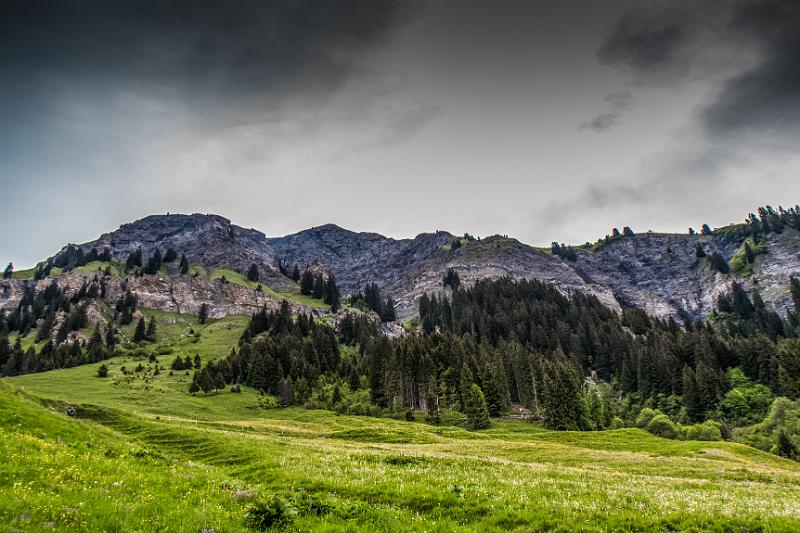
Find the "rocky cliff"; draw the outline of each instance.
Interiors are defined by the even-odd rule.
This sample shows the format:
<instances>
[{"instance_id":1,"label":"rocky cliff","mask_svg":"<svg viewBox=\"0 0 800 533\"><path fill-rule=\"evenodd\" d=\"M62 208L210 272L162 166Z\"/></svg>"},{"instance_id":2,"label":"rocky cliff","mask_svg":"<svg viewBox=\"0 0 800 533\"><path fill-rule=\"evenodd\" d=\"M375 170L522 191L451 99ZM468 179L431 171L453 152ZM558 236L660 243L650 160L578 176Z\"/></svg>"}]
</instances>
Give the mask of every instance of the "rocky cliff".
<instances>
[{"instance_id":1,"label":"rocky cliff","mask_svg":"<svg viewBox=\"0 0 800 533\"><path fill-rule=\"evenodd\" d=\"M280 265L306 267L333 272L343 295L360 291L371 281L396 300L400 320L412 316L421 293L442 291L442 274L450 267L458 271L463 282L470 283L478 279L503 277L538 279L555 284L564 292L581 291L591 293L612 308L637 307L657 316L702 318L714 309L717 295L736 281L752 292L758 290L766 302L783 313L790 306L789 277L800 274L800 233L794 229L768 235L765 253L756 256L755 262L745 270L722 274L712 269L708 258L697 257L698 246L709 256L716 251L729 261L741 252L741 241L716 232L712 235L644 234L617 238L594 250L578 249L576 261L569 261L507 237L495 236L483 239L460 239L446 232L424 233L412 239L394 239L373 233L357 233L332 225L319 226L289 236L269 238L257 230L238 227L219 215L154 215L122 227L80 247L85 251L109 249L116 261L123 263L129 254L140 247L146 260L157 247L163 252L171 248L208 272L222 268L244 273L251 264L257 264L265 288L262 292L244 283L221 283L209 275L182 275L171 265L157 275L127 276L122 273L109 282L105 300L113 303L125 286L135 293L142 305L164 310L194 313L206 302L213 316L248 314L260 305L277 306L284 294L296 294L297 285L281 273ZM39 289L48 281L1 280L0 285L0 308L14 309L27 283L35 283ZM77 269L58 276L58 284L74 289L95 272ZM296 308L308 309L300 299L296 299Z\"/></svg>"}]
</instances>

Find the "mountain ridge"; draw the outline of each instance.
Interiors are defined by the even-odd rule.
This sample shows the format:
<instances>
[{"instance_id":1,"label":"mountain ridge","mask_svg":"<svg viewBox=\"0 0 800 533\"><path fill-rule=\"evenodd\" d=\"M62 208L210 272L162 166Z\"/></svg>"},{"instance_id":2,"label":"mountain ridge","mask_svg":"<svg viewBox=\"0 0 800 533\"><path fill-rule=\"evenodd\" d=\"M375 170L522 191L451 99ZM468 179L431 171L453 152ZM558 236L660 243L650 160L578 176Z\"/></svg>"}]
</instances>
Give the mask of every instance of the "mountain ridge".
<instances>
[{"instance_id":1,"label":"mountain ridge","mask_svg":"<svg viewBox=\"0 0 800 533\"><path fill-rule=\"evenodd\" d=\"M746 238L723 227L710 234L649 233L608 236L593 247L568 247L574 254L574 261L507 236L494 235L482 239L469 236L457 237L446 231L420 234L413 238L396 239L373 232L357 232L329 223L280 237L269 237L259 230L242 228L219 214L182 214L152 215L126 224L87 243L72 246L84 253L109 249L112 258L121 263L138 248L146 259L158 248L162 253L171 248L209 273L224 268L243 274L254 264L265 287L279 293L295 291L298 285L288 276L295 265L301 270L315 263L334 275L342 294L357 294L368 283L375 283L396 302L400 320L414 315L417 300L425 292L443 291L441 278L452 267L467 284L482 278L538 279L555 285L564 292L579 291L595 295L606 305L618 311L625 307L638 307L651 315L695 320L707 316L714 308L718 294L728 290L734 281L750 292L759 291L767 303L783 313L790 304L788 285L790 276L800 273L800 232L792 226L765 235L765 253L756 256L747 271L722 273L711 268L707 257L717 253L728 263L741 253ZM7 280L0 291L0 307L8 309L17 301ZM236 297L245 308L263 303L262 296L241 294ZM167 286L173 291L181 277L173 270L166 269ZM186 300L177 306L191 311L199 306ZM193 296L191 283L184 287L187 299ZM220 300L215 302L219 309L226 308ZM697 257L699 246L706 257ZM66 247L48 261L65 253ZM227 308L242 311L242 305Z\"/></svg>"}]
</instances>

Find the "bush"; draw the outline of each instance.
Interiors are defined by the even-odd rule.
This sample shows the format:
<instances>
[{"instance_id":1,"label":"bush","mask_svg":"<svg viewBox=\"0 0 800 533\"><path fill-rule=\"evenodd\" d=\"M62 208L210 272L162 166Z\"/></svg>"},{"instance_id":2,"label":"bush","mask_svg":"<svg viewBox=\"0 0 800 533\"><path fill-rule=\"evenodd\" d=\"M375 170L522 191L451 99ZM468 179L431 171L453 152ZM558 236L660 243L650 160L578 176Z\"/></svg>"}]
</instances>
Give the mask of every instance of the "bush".
<instances>
[{"instance_id":1,"label":"bush","mask_svg":"<svg viewBox=\"0 0 800 533\"><path fill-rule=\"evenodd\" d=\"M678 429L673 422L664 414L658 414L652 418L646 427L647 431L662 438L673 439L678 435Z\"/></svg>"},{"instance_id":2,"label":"bush","mask_svg":"<svg viewBox=\"0 0 800 533\"><path fill-rule=\"evenodd\" d=\"M108 368L106 364L102 364L98 369L97 372L97 376L101 378L104 378L108 376Z\"/></svg>"},{"instance_id":3,"label":"bush","mask_svg":"<svg viewBox=\"0 0 800 533\"><path fill-rule=\"evenodd\" d=\"M611 429L621 429L625 427L625 423L624 422L621 418L617 417L613 417L611 421L610 428Z\"/></svg>"},{"instance_id":4,"label":"bush","mask_svg":"<svg viewBox=\"0 0 800 533\"><path fill-rule=\"evenodd\" d=\"M685 440L708 441L718 441L723 440L722 433L722 426L719 422L708 420L708 421L698 424L687 426L682 430L682 436Z\"/></svg>"},{"instance_id":5,"label":"bush","mask_svg":"<svg viewBox=\"0 0 800 533\"><path fill-rule=\"evenodd\" d=\"M636 419L635 423L636 427L644 429L646 428L654 417L662 413L660 411L645 407L640 412Z\"/></svg>"},{"instance_id":6,"label":"bush","mask_svg":"<svg viewBox=\"0 0 800 533\"><path fill-rule=\"evenodd\" d=\"M247 527L260 531L264 531L274 526L282 526L286 525L296 518L298 514L298 510L290 501L283 497L279 496L274 496L268 500L257 502L249 508L245 515L245 523Z\"/></svg>"}]
</instances>

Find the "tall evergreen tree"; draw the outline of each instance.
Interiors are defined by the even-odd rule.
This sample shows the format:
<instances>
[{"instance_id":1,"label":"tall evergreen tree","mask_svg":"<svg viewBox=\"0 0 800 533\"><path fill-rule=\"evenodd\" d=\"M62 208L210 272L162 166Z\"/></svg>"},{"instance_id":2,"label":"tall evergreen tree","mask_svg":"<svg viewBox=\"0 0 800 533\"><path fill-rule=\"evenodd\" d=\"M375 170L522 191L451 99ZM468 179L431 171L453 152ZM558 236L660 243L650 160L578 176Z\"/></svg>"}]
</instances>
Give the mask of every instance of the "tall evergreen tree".
<instances>
[{"instance_id":1,"label":"tall evergreen tree","mask_svg":"<svg viewBox=\"0 0 800 533\"><path fill-rule=\"evenodd\" d=\"M205 323L208 318L208 307L206 303L202 303L198 313L198 319L200 324L205 324Z\"/></svg>"},{"instance_id":2,"label":"tall evergreen tree","mask_svg":"<svg viewBox=\"0 0 800 533\"><path fill-rule=\"evenodd\" d=\"M146 274L152 275L157 274L159 270L162 266L163 259L160 251L157 247L153 254L150 258L144 270Z\"/></svg>"},{"instance_id":3,"label":"tall evergreen tree","mask_svg":"<svg viewBox=\"0 0 800 533\"><path fill-rule=\"evenodd\" d=\"M291 279L296 282L300 281L301 275L297 264L295 264L292 271L291 275Z\"/></svg>"},{"instance_id":4,"label":"tall evergreen tree","mask_svg":"<svg viewBox=\"0 0 800 533\"><path fill-rule=\"evenodd\" d=\"M182 254L181 259L179 265L179 267L181 275L184 275L188 273L189 269L189 263L185 255L186 254Z\"/></svg>"},{"instance_id":5,"label":"tall evergreen tree","mask_svg":"<svg viewBox=\"0 0 800 533\"><path fill-rule=\"evenodd\" d=\"M305 270L301 278L300 284L300 288L301 294L306 295L312 295L314 288L314 276L312 272L308 270Z\"/></svg>"},{"instance_id":6,"label":"tall evergreen tree","mask_svg":"<svg viewBox=\"0 0 800 533\"><path fill-rule=\"evenodd\" d=\"M156 334L157 328L156 321L155 317L151 317L150 321L148 322L146 331L145 335L145 339L150 342L156 342Z\"/></svg>"},{"instance_id":7,"label":"tall evergreen tree","mask_svg":"<svg viewBox=\"0 0 800 533\"><path fill-rule=\"evenodd\" d=\"M488 428L490 424L489 412L483 391L478 385L473 383L467 391L465 399L465 412L470 427L474 429L481 429Z\"/></svg>"},{"instance_id":8,"label":"tall evergreen tree","mask_svg":"<svg viewBox=\"0 0 800 533\"><path fill-rule=\"evenodd\" d=\"M704 235L710 235L712 234L712 230L708 224L703 224L701 228L701 234Z\"/></svg>"},{"instance_id":9,"label":"tall evergreen tree","mask_svg":"<svg viewBox=\"0 0 800 533\"><path fill-rule=\"evenodd\" d=\"M259 271L257 266L254 262L253 264L251 264L247 272L247 279L252 282L257 282L259 279Z\"/></svg>"},{"instance_id":10,"label":"tall evergreen tree","mask_svg":"<svg viewBox=\"0 0 800 533\"><path fill-rule=\"evenodd\" d=\"M3 275L3 279L7 279L12 277L14 269L13 263L10 262L5 269Z\"/></svg>"},{"instance_id":11,"label":"tall evergreen tree","mask_svg":"<svg viewBox=\"0 0 800 533\"><path fill-rule=\"evenodd\" d=\"M134 332L133 338L133 342L137 343L146 340L146 332L147 328L146 323L144 317L140 317Z\"/></svg>"}]
</instances>

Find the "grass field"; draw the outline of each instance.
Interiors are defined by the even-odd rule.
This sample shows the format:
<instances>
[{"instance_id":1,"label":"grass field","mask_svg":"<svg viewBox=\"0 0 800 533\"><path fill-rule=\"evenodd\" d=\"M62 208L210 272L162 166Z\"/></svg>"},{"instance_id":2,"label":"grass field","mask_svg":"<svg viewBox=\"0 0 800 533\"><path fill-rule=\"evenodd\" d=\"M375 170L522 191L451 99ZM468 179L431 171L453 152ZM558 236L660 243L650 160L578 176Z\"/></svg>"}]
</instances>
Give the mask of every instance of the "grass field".
<instances>
[{"instance_id":1,"label":"grass field","mask_svg":"<svg viewBox=\"0 0 800 533\"><path fill-rule=\"evenodd\" d=\"M736 443L664 440L637 429L596 432L552 432L522 421L496 420L488 430L475 431L416 422L339 415L297 407L262 410L252 389L193 396L186 393L190 377L168 369L173 357L198 354L205 360L224 355L236 341L246 319L236 316L199 325L193 317L148 311L158 319L159 342L109 360L110 377L97 378L98 364L0 380L0 531L98 530L113 531L247 531L246 512L259 501L287 519L275 527L303 531L635 531L800 531L800 465ZM155 376L148 353L171 352L156 356L165 369ZM121 374L122 365L131 370L140 363L145 369L134 376ZM67 404L78 410L75 418L64 415Z\"/></svg>"}]
</instances>

